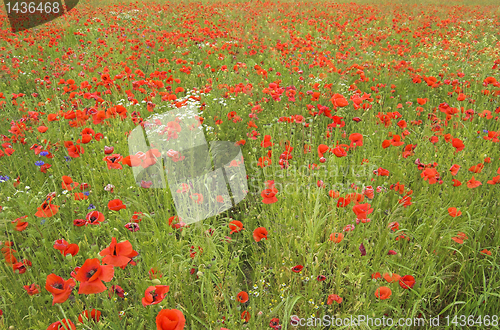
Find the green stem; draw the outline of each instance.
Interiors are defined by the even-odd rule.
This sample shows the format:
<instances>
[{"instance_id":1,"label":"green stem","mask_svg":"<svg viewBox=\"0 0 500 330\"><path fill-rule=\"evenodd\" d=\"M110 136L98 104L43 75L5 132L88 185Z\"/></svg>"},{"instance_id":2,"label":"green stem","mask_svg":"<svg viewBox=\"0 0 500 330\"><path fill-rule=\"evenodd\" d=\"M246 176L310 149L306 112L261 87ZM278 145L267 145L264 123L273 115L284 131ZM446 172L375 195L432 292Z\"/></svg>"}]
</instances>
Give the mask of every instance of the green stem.
<instances>
[{"instance_id":1,"label":"green stem","mask_svg":"<svg viewBox=\"0 0 500 330\"><path fill-rule=\"evenodd\" d=\"M67 322L69 321L65 314L63 309L62 308L60 304L58 304L59 309L60 307L61 313L62 313L64 318ZM61 322L60 322L64 329L67 330L72 330L70 329L67 327L66 327L65 323Z\"/></svg>"}]
</instances>

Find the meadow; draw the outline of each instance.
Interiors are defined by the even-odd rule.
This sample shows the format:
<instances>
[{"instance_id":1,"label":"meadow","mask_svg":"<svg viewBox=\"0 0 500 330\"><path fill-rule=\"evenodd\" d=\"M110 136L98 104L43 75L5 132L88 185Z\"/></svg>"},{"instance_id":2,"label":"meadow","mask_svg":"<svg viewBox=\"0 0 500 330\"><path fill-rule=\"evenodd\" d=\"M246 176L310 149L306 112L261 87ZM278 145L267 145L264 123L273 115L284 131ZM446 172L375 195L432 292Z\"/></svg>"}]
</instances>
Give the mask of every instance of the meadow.
<instances>
[{"instance_id":1,"label":"meadow","mask_svg":"<svg viewBox=\"0 0 500 330\"><path fill-rule=\"evenodd\" d=\"M4 13L0 32L0 238L0 329L46 330L79 329L156 329L160 330L203 329L328 329L327 325L300 326L297 319L367 315L373 318L407 318L427 322L437 316L450 327L498 328L500 314L499 197L500 187L500 9L494 2L358 2L155 2L85 1L55 21L13 34ZM177 215L173 194L181 194L202 205L204 196L188 186L175 189L155 189L148 177L137 183L133 173L135 167L162 166L164 160L156 153L129 154L129 134L153 115L182 110L190 106L199 110L198 125L208 141L233 141L241 150L249 186L246 198L231 209L199 222L186 223ZM382 327L367 323L359 328L377 329Z\"/></svg>"}]
</instances>

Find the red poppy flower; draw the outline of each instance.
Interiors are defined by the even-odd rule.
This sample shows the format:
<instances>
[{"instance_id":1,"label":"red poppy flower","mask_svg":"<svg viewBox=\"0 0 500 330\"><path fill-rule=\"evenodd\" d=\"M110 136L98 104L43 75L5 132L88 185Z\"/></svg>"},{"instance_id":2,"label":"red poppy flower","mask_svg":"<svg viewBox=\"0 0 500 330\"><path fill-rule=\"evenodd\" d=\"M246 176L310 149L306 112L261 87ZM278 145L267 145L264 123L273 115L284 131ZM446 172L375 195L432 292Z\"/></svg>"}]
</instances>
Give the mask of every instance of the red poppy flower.
<instances>
[{"instance_id":1,"label":"red poppy flower","mask_svg":"<svg viewBox=\"0 0 500 330\"><path fill-rule=\"evenodd\" d=\"M437 181L438 183L439 175L439 174L436 169L432 168L427 168L421 173L421 177L426 181L428 180L429 184L435 184Z\"/></svg>"},{"instance_id":2,"label":"red poppy flower","mask_svg":"<svg viewBox=\"0 0 500 330\"><path fill-rule=\"evenodd\" d=\"M74 182L72 178L68 176L62 176L62 189L70 191L74 189L79 186L79 184L78 182Z\"/></svg>"},{"instance_id":3,"label":"red poppy flower","mask_svg":"<svg viewBox=\"0 0 500 330\"><path fill-rule=\"evenodd\" d=\"M473 175L471 179L471 181L470 179L467 183L467 187L473 189L471 188L475 188L483 184L480 181L476 180L475 179Z\"/></svg>"},{"instance_id":4,"label":"red poppy flower","mask_svg":"<svg viewBox=\"0 0 500 330\"><path fill-rule=\"evenodd\" d=\"M114 150L114 147L112 146L105 146L104 149L104 153L107 155L112 154Z\"/></svg>"},{"instance_id":5,"label":"red poppy flower","mask_svg":"<svg viewBox=\"0 0 500 330\"><path fill-rule=\"evenodd\" d=\"M86 216L86 224L99 224L99 223L104 221L105 220L104 216L101 212L97 211L90 211Z\"/></svg>"},{"instance_id":6,"label":"red poppy flower","mask_svg":"<svg viewBox=\"0 0 500 330\"><path fill-rule=\"evenodd\" d=\"M301 265L298 265L294 266L291 270L296 273L297 273L301 272L304 267Z\"/></svg>"},{"instance_id":7,"label":"red poppy flower","mask_svg":"<svg viewBox=\"0 0 500 330\"><path fill-rule=\"evenodd\" d=\"M349 136L349 140L351 141L350 147L359 146L363 146L363 135L359 133L354 133Z\"/></svg>"},{"instance_id":8,"label":"red poppy flower","mask_svg":"<svg viewBox=\"0 0 500 330\"><path fill-rule=\"evenodd\" d=\"M363 191L362 193L369 199L373 199L374 197L374 190L372 186L367 186Z\"/></svg>"},{"instance_id":9,"label":"red poppy flower","mask_svg":"<svg viewBox=\"0 0 500 330\"><path fill-rule=\"evenodd\" d=\"M343 300L343 298L338 295L334 294L328 296L327 305L331 305L334 301L338 303L339 304L341 304Z\"/></svg>"},{"instance_id":10,"label":"red poppy flower","mask_svg":"<svg viewBox=\"0 0 500 330\"><path fill-rule=\"evenodd\" d=\"M246 303L249 299L248 293L244 291L242 291L238 293L236 299L237 297L237 301L241 303Z\"/></svg>"},{"instance_id":11,"label":"red poppy flower","mask_svg":"<svg viewBox=\"0 0 500 330\"><path fill-rule=\"evenodd\" d=\"M140 228L138 224L138 223L131 222L124 225L124 227L128 230L132 232L136 232L140 230Z\"/></svg>"},{"instance_id":12,"label":"red poppy flower","mask_svg":"<svg viewBox=\"0 0 500 330\"><path fill-rule=\"evenodd\" d=\"M28 295L32 296L33 295L40 293L40 289L39 285L32 283L34 284L28 285L24 285L23 288L27 291Z\"/></svg>"},{"instance_id":13,"label":"red poppy flower","mask_svg":"<svg viewBox=\"0 0 500 330\"><path fill-rule=\"evenodd\" d=\"M375 292L375 296L380 299L384 300L389 298L390 297L392 293L391 289L385 286L384 286L377 288L377 290Z\"/></svg>"},{"instance_id":14,"label":"red poppy flower","mask_svg":"<svg viewBox=\"0 0 500 330\"><path fill-rule=\"evenodd\" d=\"M15 228L13 228L17 231L23 231L27 228L28 224L28 222L22 220L28 217L26 214L25 216L17 218L16 220L11 221L11 223L15 224Z\"/></svg>"},{"instance_id":15,"label":"red poppy flower","mask_svg":"<svg viewBox=\"0 0 500 330\"><path fill-rule=\"evenodd\" d=\"M84 154L84 148L79 145L71 145L67 148L68 154L69 156L73 158L79 158L81 154Z\"/></svg>"},{"instance_id":16,"label":"red poppy flower","mask_svg":"<svg viewBox=\"0 0 500 330\"><path fill-rule=\"evenodd\" d=\"M336 146L336 147L332 149L332 151L335 155L335 156L339 157L343 157L347 156L347 153L345 149L340 146Z\"/></svg>"},{"instance_id":17,"label":"red poppy flower","mask_svg":"<svg viewBox=\"0 0 500 330\"><path fill-rule=\"evenodd\" d=\"M414 277L410 275L405 275L399 279L399 285L404 289L410 289L414 287L415 281Z\"/></svg>"},{"instance_id":18,"label":"red poppy flower","mask_svg":"<svg viewBox=\"0 0 500 330\"><path fill-rule=\"evenodd\" d=\"M457 138L453 138L452 141L452 145L455 149L456 147L456 152L461 151L465 148L464 142Z\"/></svg>"},{"instance_id":19,"label":"red poppy flower","mask_svg":"<svg viewBox=\"0 0 500 330\"><path fill-rule=\"evenodd\" d=\"M262 239L266 239L267 241L267 237L268 231L263 227L259 227L254 230L253 235L254 240L257 242L261 241Z\"/></svg>"},{"instance_id":20,"label":"red poppy flower","mask_svg":"<svg viewBox=\"0 0 500 330\"><path fill-rule=\"evenodd\" d=\"M331 198L335 198L334 199L339 197L340 193L341 192L330 190L329 193L328 193Z\"/></svg>"},{"instance_id":21,"label":"red poppy flower","mask_svg":"<svg viewBox=\"0 0 500 330\"><path fill-rule=\"evenodd\" d=\"M248 323L251 317L250 313L247 311L243 311L241 315L241 319L244 320L245 323Z\"/></svg>"},{"instance_id":22,"label":"red poppy flower","mask_svg":"<svg viewBox=\"0 0 500 330\"><path fill-rule=\"evenodd\" d=\"M461 215L462 214L461 211L458 211L457 208L453 207L449 207L451 208L448 208L449 215L452 217L456 217Z\"/></svg>"},{"instance_id":23,"label":"red poppy flower","mask_svg":"<svg viewBox=\"0 0 500 330\"><path fill-rule=\"evenodd\" d=\"M326 153L329 149L329 147L327 145L321 144L318 147L318 154L321 159L324 155L324 153ZM306 148L306 146L303 147Z\"/></svg>"},{"instance_id":24,"label":"red poppy flower","mask_svg":"<svg viewBox=\"0 0 500 330\"><path fill-rule=\"evenodd\" d=\"M344 234L340 233L332 233L330 236L330 241L333 241L335 243L339 243L343 240L344 236Z\"/></svg>"},{"instance_id":25,"label":"red poppy flower","mask_svg":"<svg viewBox=\"0 0 500 330\"><path fill-rule=\"evenodd\" d=\"M351 201L349 196L348 195L344 197L340 197L337 202L337 207L345 207L350 204Z\"/></svg>"},{"instance_id":26,"label":"red poppy flower","mask_svg":"<svg viewBox=\"0 0 500 330\"><path fill-rule=\"evenodd\" d=\"M114 211L118 211L122 209L126 209L126 205L124 205L122 201L119 199L113 199L108 202L108 207L109 209Z\"/></svg>"},{"instance_id":27,"label":"red poppy flower","mask_svg":"<svg viewBox=\"0 0 500 330\"><path fill-rule=\"evenodd\" d=\"M333 104L335 108L340 107L344 107L348 105L348 102L345 97L339 94L334 94L330 100Z\"/></svg>"},{"instance_id":28,"label":"red poppy flower","mask_svg":"<svg viewBox=\"0 0 500 330\"><path fill-rule=\"evenodd\" d=\"M110 246L102 250L98 255L104 256L101 263L111 265L115 267L121 267L123 270L132 259L134 257L138 255L138 252L133 250L133 248L131 244L128 240L118 243L115 237L112 237L112 240Z\"/></svg>"},{"instance_id":29,"label":"red poppy flower","mask_svg":"<svg viewBox=\"0 0 500 330\"><path fill-rule=\"evenodd\" d=\"M158 285L154 286L150 286L146 289L145 294L146 295L142 298L142 302L143 306L147 306L157 304L161 302L169 291L169 286L163 285Z\"/></svg>"},{"instance_id":30,"label":"red poppy flower","mask_svg":"<svg viewBox=\"0 0 500 330\"><path fill-rule=\"evenodd\" d=\"M494 177L490 180L487 181L488 184L496 184L500 183L500 176L495 176L497 177Z\"/></svg>"},{"instance_id":31,"label":"red poppy flower","mask_svg":"<svg viewBox=\"0 0 500 330\"><path fill-rule=\"evenodd\" d=\"M417 98L417 101L419 105L424 105L427 101L429 99L425 98Z\"/></svg>"},{"instance_id":32,"label":"red poppy flower","mask_svg":"<svg viewBox=\"0 0 500 330\"><path fill-rule=\"evenodd\" d=\"M163 309L157 314L156 320L157 330L183 330L185 326L185 318L181 311L174 309Z\"/></svg>"},{"instance_id":33,"label":"red poppy flower","mask_svg":"<svg viewBox=\"0 0 500 330\"><path fill-rule=\"evenodd\" d=\"M118 285L113 285L109 288L109 292L108 294L109 298L112 298L115 293L118 297L123 298L125 297L125 291Z\"/></svg>"},{"instance_id":34,"label":"red poppy flower","mask_svg":"<svg viewBox=\"0 0 500 330\"><path fill-rule=\"evenodd\" d=\"M73 289L76 285L74 280L71 278L65 281L63 278L52 273L52 274L48 275L46 281L45 289L50 292L53 296L53 300L52 305L65 302L69 297Z\"/></svg>"},{"instance_id":35,"label":"red poppy flower","mask_svg":"<svg viewBox=\"0 0 500 330\"><path fill-rule=\"evenodd\" d=\"M58 205L54 205L49 203L45 201L41 206L37 208L37 213L36 211L35 216L44 218L53 216L54 215L58 213L59 207Z\"/></svg>"},{"instance_id":36,"label":"red poppy flower","mask_svg":"<svg viewBox=\"0 0 500 330\"><path fill-rule=\"evenodd\" d=\"M243 226L242 222L235 220L234 220L229 223L229 228L231 229L230 234L236 233L239 232L244 229Z\"/></svg>"},{"instance_id":37,"label":"red poppy flower","mask_svg":"<svg viewBox=\"0 0 500 330\"><path fill-rule=\"evenodd\" d=\"M454 187L458 187L459 186L463 184L459 181L460 180L455 179L452 179L453 185Z\"/></svg>"},{"instance_id":38,"label":"red poppy flower","mask_svg":"<svg viewBox=\"0 0 500 330\"><path fill-rule=\"evenodd\" d=\"M80 227L86 225L87 221L83 219L74 219L73 222L74 225L78 227Z\"/></svg>"},{"instance_id":39,"label":"red poppy flower","mask_svg":"<svg viewBox=\"0 0 500 330\"><path fill-rule=\"evenodd\" d=\"M389 274L390 273L385 273L384 272L383 277L388 283L398 282L401 277L401 276L395 273Z\"/></svg>"},{"instance_id":40,"label":"red poppy flower","mask_svg":"<svg viewBox=\"0 0 500 330\"><path fill-rule=\"evenodd\" d=\"M73 257L74 256L78 253L79 249L78 245L74 243L73 244L69 244L66 240L62 239L60 239L55 241L53 247L58 250L65 256L70 253Z\"/></svg>"},{"instance_id":41,"label":"red poppy flower","mask_svg":"<svg viewBox=\"0 0 500 330\"><path fill-rule=\"evenodd\" d=\"M326 280L326 276L322 275L318 275L317 277L317 281L320 282L324 281Z\"/></svg>"},{"instance_id":42,"label":"red poppy flower","mask_svg":"<svg viewBox=\"0 0 500 330\"><path fill-rule=\"evenodd\" d=\"M379 168L376 170L375 171L378 176L389 176L390 174L391 173L387 170L382 168Z\"/></svg>"},{"instance_id":43,"label":"red poppy flower","mask_svg":"<svg viewBox=\"0 0 500 330\"><path fill-rule=\"evenodd\" d=\"M271 136L269 135L265 135L263 140L260 145L265 148L275 145L271 142Z\"/></svg>"},{"instance_id":44,"label":"red poppy flower","mask_svg":"<svg viewBox=\"0 0 500 330\"><path fill-rule=\"evenodd\" d=\"M475 165L469 168L469 171L475 173L481 173L483 168L484 168L484 164L480 163L481 164Z\"/></svg>"},{"instance_id":45,"label":"red poppy flower","mask_svg":"<svg viewBox=\"0 0 500 330\"><path fill-rule=\"evenodd\" d=\"M272 318L270 321L269 326L274 329L276 330L281 329L281 326L279 324L279 318ZM221 328L221 330L224 330L224 328ZM226 330L228 330L227 328Z\"/></svg>"},{"instance_id":46,"label":"red poppy flower","mask_svg":"<svg viewBox=\"0 0 500 330\"><path fill-rule=\"evenodd\" d=\"M119 154L113 154L103 158L104 161L106 161L108 169L122 169L122 165L119 163L122 161L123 157Z\"/></svg>"},{"instance_id":47,"label":"red poppy flower","mask_svg":"<svg viewBox=\"0 0 500 330\"><path fill-rule=\"evenodd\" d=\"M265 157L259 157L259 159L257 165L258 166L262 168L272 165L272 159L268 157L264 156Z\"/></svg>"},{"instance_id":48,"label":"red poppy flower","mask_svg":"<svg viewBox=\"0 0 500 330\"><path fill-rule=\"evenodd\" d=\"M78 318L79 322L84 323L84 320L88 320L92 319L93 321L97 323L100 319L101 313L99 310L93 309L89 312L88 310L84 310L83 312L79 314Z\"/></svg>"},{"instance_id":49,"label":"red poppy flower","mask_svg":"<svg viewBox=\"0 0 500 330\"><path fill-rule=\"evenodd\" d=\"M106 290L106 286L101 281L110 282L114 275L114 270L112 265L102 265L99 259L95 258L93 259L87 259L81 267L76 274L75 279L80 282L80 285L78 293L81 294L89 294L98 293L102 292Z\"/></svg>"},{"instance_id":50,"label":"red poppy flower","mask_svg":"<svg viewBox=\"0 0 500 330\"><path fill-rule=\"evenodd\" d=\"M278 201L277 197L274 196L279 192L275 188L271 189L267 188L269 189L264 189L261 193L262 198L263 198L262 202L265 204L270 204L274 203Z\"/></svg>"},{"instance_id":51,"label":"red poppy flower","mask_svg":"<svg viewBox=\"0 0 500 330\"><path fill-rule=\"evenodd\" d=\"M492 254L492 252L486 249L484 249L480 251L480 253L485 254L491 256Z\"/></svg>"},{"instance_id":52,"label":"red poppy flower","mask_svg":"<svg viewBox=\"0 0 500 330\"><path fill-rule=\"evenodd\" d=\"M74 200L76 201L83 200L87 200L88 198L88 196L83 193L79 192L80 193L75 193L74 196Z\"/></svg>"},{"instance_id":53,"label":"red poppy flower","mask_svg":"<svg viewBox=\"0 0 500 330\"><path fill-rule=\"evenodd\" d=\"M373 279L375 279L382 278L381 274L378 272L374 273L371 275L372 280Z\"/></svg>"},{"instance_id":54,"label":"red poppy flower","mask_svg":"<svg viewBox=\"0 0 500 330\"><path fill-rule=\"evenodd\" d=\"M367 203L363 204L360 204L356 205L353 207L353 211L356 215L358 219L366 219L367 215L372 213L373 212L373 208L371 208L371 204Z\"/></svg>"},{"instance_id":55,"label":"red poppy flower","mask_svg":"<svg viewBox=\"0 0 500 330\"><path fill-rule=\"evenodd\" d=\"M136 210L133 214L133 215L130 221L136 223L137 223L141 222L144 215L142 212L137 212Z\"/></svg>"},{"instance_id":56,"label":"red poppy flower","mask_svg":"<svg viewBox=\"0 0 500 330\"><path fill-rule=\"evenodd\" d=\"M76 327L72 321L68 319L63 319L63 320L53 323L45 330L76 330Z\"/></svg>"},{"instance_id":57,"label":"red poppy flower","mask_svg":"<svg viewBox=\"0 0 500 330\"><path fill-rule=\"evenodd\" d=\"M450 171L453 176L457 175L458 172L460 168L460 166L456 164L454 164L450 169Z\"/></svg>"}]
</instances>

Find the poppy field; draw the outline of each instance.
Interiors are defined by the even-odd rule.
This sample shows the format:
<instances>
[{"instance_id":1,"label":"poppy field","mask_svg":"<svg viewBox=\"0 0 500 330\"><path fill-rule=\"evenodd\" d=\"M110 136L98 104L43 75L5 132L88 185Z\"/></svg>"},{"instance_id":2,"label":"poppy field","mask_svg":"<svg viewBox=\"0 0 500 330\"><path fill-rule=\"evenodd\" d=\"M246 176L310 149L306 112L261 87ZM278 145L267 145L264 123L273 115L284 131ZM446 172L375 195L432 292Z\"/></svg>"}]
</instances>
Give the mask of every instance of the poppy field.
<instances>
[{"instance_id":1,"label":"poppy field","mask_svg":"<svg viewBox=\"0 0 500 330\"><path fill-rule=\"evenodd\" d=\"M155 329L159 330L204 329L327 329L326 325L297 326L298 319L363 315L428 320L435 317L473 316L473 325L486 329L498 327L500 312L500 204L500 10L497 4L432 3L234 2L81 2L64 16L29 30L13 33L3 12L0 34L0 240L0 329L46 330L79 329ZM207 142L232 141L243 156L228 165L245 168L248 187L245 198L230 209L195 223L179 217L174 200L180 195L194 205L207 204L211 197L186 183L162 189L155 188L156 178L145 176L137 181L133 170L164 166L166 157L183 166L183 151L169 149L166 155L154 148L131 154L128 140L134 128L150 126L153 116L189 108L197 109L195 129L202 130ZM184 117L162 124L161 134L173 141L179 138ZM224 204L227 196L214 194L214 200Z\"/></svg>"}]
</instances>

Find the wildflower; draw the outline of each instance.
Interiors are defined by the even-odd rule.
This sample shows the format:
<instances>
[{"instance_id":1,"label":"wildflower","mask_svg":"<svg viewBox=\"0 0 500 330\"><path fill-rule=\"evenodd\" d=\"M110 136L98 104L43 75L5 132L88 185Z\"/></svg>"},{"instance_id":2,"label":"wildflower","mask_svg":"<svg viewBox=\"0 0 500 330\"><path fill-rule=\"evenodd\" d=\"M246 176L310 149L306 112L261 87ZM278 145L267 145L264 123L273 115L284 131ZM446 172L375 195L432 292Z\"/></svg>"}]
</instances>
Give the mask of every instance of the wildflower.
<instances>
[{"instance_id":1,"label":"wildflower","mask_svg":"<svg viewBox=\"0 0 500 330\"><path fill-rule=\"evenodd\" d=\"M119 199L113 199L108 202L108 207L109 209L114 211L118 211L122 209L126 209L126 205L124 205L122 201Z\"/></svg>"},{"instance_id":2,"label":"wildflower","mask_svg":"<svg viewBox=\"0 0 500 330\"><path fill-rule=\"evenodd\" d=\"M246 303L249 299L248 293L244 292L246 291L242 291L237 294L237 301L241 303Z\"/></svg>"},{"instance_id":3,"label":"wildflower","mask_svg":"<svg viewBox=\"0 0 500 330\"><path fill-rule=\"evenodd\" d=\"M147 306L160 303L168 292L169 290L169 286L163 285L158 285L154 286L151 286L147 288L145 292L145 296L142 298L142 302L143 306Z\"/></svg>"},{"instance_id":4,"label":"wildflower","mask_svg":"<svg viewBox=\"0 0 500 330\"><path fill-rule=\"evenodd\" d=\"M343 300L343 298L338 295L334 294L328 296L327 305L331 305L334 301L338 303L339 304L341 304Z\"/></svg>"},{"instance_id":5,"label":"wildflower","mask_svg":"<svg viewBox=\"0 0 500 330\"><path fill-rule=\"evenodd\" d=\"M99 293L105 291L106 287L103 283L103 281L108 282L113 278L114 274L114 270L112 265L102 265L99 259L96 258L92 259L87 259L79 270L76 274L75 279L80 282L80 285L78 293L81 294L88 294Z\"/></svg>"},{"instance_id":6,"label":"wildflower","mask_svg":"<svg viewBox=\"0 0 500 330\"><path fill-rule=\"evenodd\" d=\"M410 275L405 275L399 279L399 285L404 289L410 289L414 287L415 281L414 277Z\"/></svg>"},{"instance_id":7,"label":"wildflower","mask_svg":"<svg viewBox=\"0 0 500 330\"><path fill-rule=\"evenodd\" d=\"M133 248L131 244L128 240L118 243L115 237L113 237L110 245L99 253L100 256L105 256L102 260L103 264L111 265L115 267L119 267L123 269L131 262L134 257L138 255L138 252L133 250Z\"/></svg>"},{"instance_id":8,"label":"wildflower","mask_svg":"<svg viewBox=\"0 0 500 330\"><path fill-rule=\"evenodd\" d=\"M83 312L79 314L78 318L79 322L83 323L85 318L86 321L87 320L93 319L92 320L97 323L100 319L101 313L99 310L93 309L89 312L88 310L84 310Z\"/></svg>"},{"instance_id":9,"label":"wildflower","mask_svg":"<svg viewBox=\"0 0 500 330\"><path fill-rule=\"evenodd\" d=\"M273 189L266 188L268 189L264 189L261 193L262 198L263 198L262 202L265 204L271 204L277 202L278 200L275 196L278 192L279 191L275 188L271 188Z\"/></svg>"},{"instance_id":10,"label":"wildflower","mask_svg":"<svg viewBox=\"0 0 500 330\"><path fill-rule=\"evenodd\" d=\"M24 285L23 288L27 291L28 295L33 296L31 295L39 294L40 292L40 286L34 283L30 285Z\"/></svg>"},{"instance_id":11,"label":"wildflower","mask_svg":"<svg viewBox=\"0 0 500 330\"><path fill-rule=\"evenodd\" d=\"M454 207L450 207L449 209L448 207L448 212L451 217L456 217L461 215L462 213L461 211L457 210L458 209Z\"/></svg>"},{"instance_id":12,"label":"wildflower","mask_svg":"<svg viewBox=\"0 0 500 330\"><path fill-rule=\"evenodd\" d=\"M335 243L339 243L343 240L344 236L344 234L340 233L332 233L330 236L330 241L333 241Z\"/></svg>"},{"instance_id":13,"label":"wildflower","mask_svg":"<svg viewBox=\"0 0 500 330\"><path fill-rule=\"evenodd\" d=\"M268 232L267 232L266 228L262 227L259 227L254 230L253 235L254 240L257 242L261 241L262 239L266 239L267 241L267 236Z\"/></svg>"},{"instance_id":14,"label":"wildflower","mask_svg":"<svg viewBox=\"0 0 500 330\"><path fill-rule=\"evenodd\" d=\"M237 233L244 229L243 226L243 225L240 221L234 220L229 223L229 228L231 229L230 234Z\"/></svg>"},{"instance_id":15,"label":"wildflower","mask_svg":"<svg viewBox=\"0 0 500 330\"><path fill-rule=\"evenodd\" d=\"M380 299L383 300L387 299L391 296L392 292L391 289L385 286L384 286L377 288L377 290L375 292L375 296Z\"/></svg>"},{"instance_id":16,"label":"wildflower","mask_svg":"<svg viewBox=\"0 0 500 330\"><path fill-rule=\"evenodd\" d=\"M183 330L185 326L185 318L181 311L174 309L162 309L157 315L156 320L157 330Z\"/></svg>"},{"instance_id":17,"label":"wildflower","mask_svg":"<svg viewBox=\"0 0 500 330\"><path fill-rule=\"evenodd\" d=\"M74 280L71 278L65 281L63 278L52 273L52 274L48 275L46 281L45 289L50 292L53 296L53 300L52 305L65 302L69 297L73 289L76 285Z\"/></svg>"},{"instance_id":18,"label":"wildflower","mask_svg":"<svg viewBox=\"0 0 500 330\"><path fill-rule=\"evenodd\" d=\"M86 223L84 224L91 224L93 225L98 224L104 221L105 220L104 216L101 212L97 211L90 211L86 216Z\"/></svg>"},{"instance_id":19,"label":"wildflower","mask_svg":"<svg viewBox=\"0 0 500 330\"><path fill-rule=\"evenodd\" d=\"M138 223L131 222L124 225L124 227L128 230L132 232L136 232L140 230L140 228L138 224Z\"/></svg>"},{"instance_id":20,"label":"wildflower","mask_svg":"<svg viewBox=\"0 0 500 330\"><path fill-rule=\"evenodd\" d=\"M23 231L27 228L28 224L28 222L27 221L23 221L24 218L25 220L28 216L26 215L22 217L20 217L10 222L14 224L15 224L15 228L13 228L17 231Z\"/></svg>"}]
</instances>

